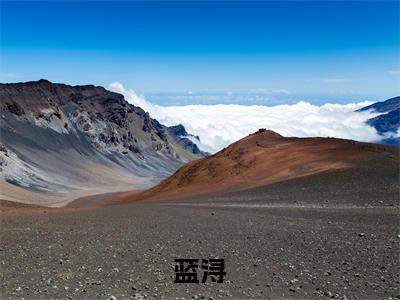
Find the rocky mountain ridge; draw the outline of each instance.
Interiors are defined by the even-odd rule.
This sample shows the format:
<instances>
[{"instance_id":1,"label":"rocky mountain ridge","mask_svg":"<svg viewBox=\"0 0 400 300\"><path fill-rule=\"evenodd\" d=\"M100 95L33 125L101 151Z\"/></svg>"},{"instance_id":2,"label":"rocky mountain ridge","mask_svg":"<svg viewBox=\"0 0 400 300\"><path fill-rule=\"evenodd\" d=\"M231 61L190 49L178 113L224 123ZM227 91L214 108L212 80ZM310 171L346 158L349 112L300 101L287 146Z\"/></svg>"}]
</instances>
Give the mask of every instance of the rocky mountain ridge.
<instances>
[{"instance_id":1,"label":"rocky mountain ridge","mask_svg":"<svg viewBox=\"0 0 400 300\"><path fill-rule=\"evenodd\" d=\"M13 193L20 188L29 193L45 192L52 199L57 199L57 194L71 190L87 190L88 186L95 190L98 183L102 187L108 183L118 189L122 181L125 189L139 188L155 183L169 175L185 162L204 156L195 144L184 137L175 134L167 127L161 124L142 109L128 103L122 95L92 85L74 86L50 83L47 79L32 82L9 84L0 84L1 138L0 160L1 168L2 193L1 198L12 201ZM85 171L85 175L81 176L82 170L93 163L102 170L98 175L94 169ZM80 165L71 168L68 160L73 163L79 161ZM31 195L40 198L47 198L40 195ZM99 177L109 178L101 181Z\"/></svg>"},{"instance_id":2,"label":"rocky mountain ridge","mask_svg":"<svg viewBox=\"0 0 400 300\"><path fill-rule=\"evenodd\" d=\"M368 120L367 124L375 128L379 134L383 137L379 142L384 144L395 145L400 146L400 138L398 137L398 133L400 129L400 95L381 102L377 102L370 105L362 108L356 111L363 111L372 110L381 114L375 117Z\"/></svg>"}]
</instances>

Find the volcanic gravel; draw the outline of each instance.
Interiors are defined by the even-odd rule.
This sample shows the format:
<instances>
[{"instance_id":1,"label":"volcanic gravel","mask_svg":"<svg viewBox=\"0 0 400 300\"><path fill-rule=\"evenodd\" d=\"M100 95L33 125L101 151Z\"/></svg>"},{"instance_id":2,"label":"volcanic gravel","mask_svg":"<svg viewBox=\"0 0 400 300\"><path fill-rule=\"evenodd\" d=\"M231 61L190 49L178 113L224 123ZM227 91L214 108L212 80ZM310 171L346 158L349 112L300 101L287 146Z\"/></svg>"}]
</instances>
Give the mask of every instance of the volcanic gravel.
<instances>
[{"instance_id":1,"label":"volcanic gravel","mask_svg":"<svg viewBox=\"0 0 400 300\"><path fill-rule=\"evenodd\" d=\"M345 209L325 208L281 208L205 206L192 206L191 201L178 203L137 203L95 209L59 210L39 209L29 213L3 214L1 221L1 299L35 298L80 299L170 298L201 299L240 298L347 299L385 299L399 297L399 222L397 208L349 208ZM226 275L223 283L189 284L175 283L174 258L224 258Z\"/></svg>"},{"instance_id":2,"label":"volcanic gravel","mask_svg":"<svg viewBox=\"0 0 400 300\"><path fill-rule=\"evenodd\" d=\"M260 188L226 194L170 201L142 202L96 208L88 207L53 209L22 207L13 209L6 205L1 209L0 284L1 299L56 299L141 299L145 298L186 299L252 298L257 299L389 299L400 298L400 243L398 167L388 160L378 160L367 163L366 168L343 172L335 172L283 182ZM198 259L225 258L225 275L223 283L175 283L175 258L194 258ZM84 203L91 205L95 199ZM105 200L101 195L97 201Z\"/></svg>"}]
</instances>

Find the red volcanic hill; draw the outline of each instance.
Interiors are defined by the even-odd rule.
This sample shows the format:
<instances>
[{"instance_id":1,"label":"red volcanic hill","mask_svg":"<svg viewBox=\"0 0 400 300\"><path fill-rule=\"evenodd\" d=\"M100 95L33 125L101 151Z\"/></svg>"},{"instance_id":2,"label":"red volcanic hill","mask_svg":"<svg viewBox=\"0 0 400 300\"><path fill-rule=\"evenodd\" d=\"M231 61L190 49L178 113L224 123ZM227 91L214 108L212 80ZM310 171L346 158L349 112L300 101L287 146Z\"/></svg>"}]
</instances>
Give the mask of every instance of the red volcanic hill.
<instances>
[{"instance_id":1,"label":"red volcanic hill","mask_svg":"<svg viewBox=\"0 0 400 300\"><path fill-rule=\"evenodd\" d=\"M273 131L261 129L257 132L246 137L234 143L214 155L187 163L171 176L156 186L139 194L127 194L119 196L116 202L127 202L137 200L178 198L195 195L229 191L235 191L268 185L273 183L327 172L340 171L356 168L381 155L395 157L397 149L391 147L333 138L294 138L284 137Z\"/></svg>"}]
</instances>

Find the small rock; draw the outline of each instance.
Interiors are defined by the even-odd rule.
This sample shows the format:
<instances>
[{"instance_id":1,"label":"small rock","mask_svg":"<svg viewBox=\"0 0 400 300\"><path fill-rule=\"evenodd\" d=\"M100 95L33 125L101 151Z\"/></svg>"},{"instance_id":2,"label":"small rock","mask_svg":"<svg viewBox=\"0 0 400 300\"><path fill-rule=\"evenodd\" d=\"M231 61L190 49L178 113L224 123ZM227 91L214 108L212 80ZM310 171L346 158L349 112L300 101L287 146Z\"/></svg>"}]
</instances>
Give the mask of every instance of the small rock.
<instances>
[{"instance_id":1,"label":"small rock","mask_svg":"<svg viewBox=\"0 0 400 300\"><path fill-rule=\"evenodd\" d=\"M142 294L136 293L133 295L133 299L137 299L140 300L144 299L144 296L140 295Z\"/></svg>"},{"instance_id":2,"label":"small rock","mask_svg":"<svg viewBox=\"0 0 400 300\"><path fill-rule=\"evenodd\" d=\"M328 292L324 292L324 295L328 297L332 297L333 295L329 290Z\"/></svg>"}]
</instances>

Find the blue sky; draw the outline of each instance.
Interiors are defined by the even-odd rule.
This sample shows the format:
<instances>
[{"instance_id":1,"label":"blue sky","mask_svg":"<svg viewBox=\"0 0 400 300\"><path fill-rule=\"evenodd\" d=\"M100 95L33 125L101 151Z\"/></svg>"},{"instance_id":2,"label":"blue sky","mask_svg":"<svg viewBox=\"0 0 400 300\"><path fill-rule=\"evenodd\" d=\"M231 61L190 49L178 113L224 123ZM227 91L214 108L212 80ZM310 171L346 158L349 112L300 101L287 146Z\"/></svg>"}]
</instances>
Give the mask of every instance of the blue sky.
<instances>
[{"instance_id":1,"label":"blue sky","mask_svg":"<svg viewBox=\"0 0 400 300\"><path fill-rule=\"evenodd\" d=\"M193 2L142 2L134 1L112 2L100 1L41 2L1 1L1 82L25 81L46 78L52 81L73 84L93 84L106 86L115 80L143 94L172 93L184 95L190 91L195 94L242 93L254 93L279 98L283 102L309 98L341 102L352 101L358 98L382 99L399 94L400 65L399 50L399 2L364 2L324 1L306 2L302 1L262 2Z\"/></svg>"}]
</instances>

